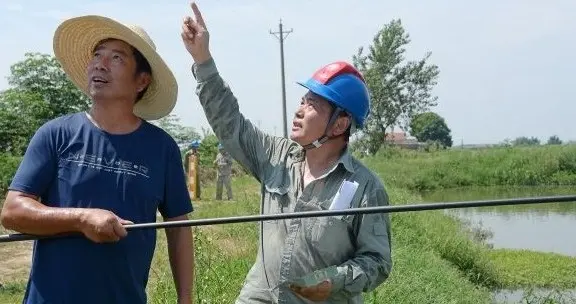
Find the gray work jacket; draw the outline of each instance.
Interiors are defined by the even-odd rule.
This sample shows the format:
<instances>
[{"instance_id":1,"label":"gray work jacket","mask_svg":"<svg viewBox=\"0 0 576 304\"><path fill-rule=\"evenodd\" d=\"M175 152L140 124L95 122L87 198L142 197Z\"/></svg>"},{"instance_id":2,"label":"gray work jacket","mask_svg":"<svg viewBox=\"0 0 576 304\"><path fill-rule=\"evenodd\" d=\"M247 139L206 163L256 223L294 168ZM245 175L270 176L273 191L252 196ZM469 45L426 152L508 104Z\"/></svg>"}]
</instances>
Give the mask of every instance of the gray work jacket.
<instances>
[{"instance_id":1,"label":"gray work jacket","mask_svg":"<svg viewBox=\"0 0 576 304\"><path fill-rule=\"evenodd\" d=\"M333 285L331 296L325 303L363 303L362 292L373 290L387 279L392 267L390 222L387 214L370 214L307 218L266 221L260 223L259 248L255 262L248 274L236 303L318 303L304 299L290 290L288 283L315 271L337 266L337 273L329 278ZM387 194L379 178L346 151L331 170L304 188L303 181L304 150L296 143L288 139L265 134L244 117L239 110L239 104L226 82L221 78L214 61L210 60L200 65L193 65L192 71L198 83L196 91L209 123L222 144L232 157L250 171L261 184L261 214L322 210L328 210L344 181L359 184L349 207L380 206L388 205Z\"/></svg>"}]
</instances>

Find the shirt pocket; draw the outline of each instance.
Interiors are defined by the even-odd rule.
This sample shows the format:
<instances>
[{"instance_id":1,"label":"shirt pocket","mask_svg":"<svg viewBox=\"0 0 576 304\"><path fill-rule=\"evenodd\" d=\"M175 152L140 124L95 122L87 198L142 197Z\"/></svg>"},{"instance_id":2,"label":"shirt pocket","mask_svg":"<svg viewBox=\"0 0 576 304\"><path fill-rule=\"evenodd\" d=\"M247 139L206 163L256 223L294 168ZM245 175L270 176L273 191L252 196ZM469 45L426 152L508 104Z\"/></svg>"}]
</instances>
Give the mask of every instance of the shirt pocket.
<instances>
[{"instance_id":1,"label":"shirt pocket","mask_svg":"<svg viewBox=\"0 0 576 304\"><path fill-rule=\"evenodd\" d=\"M264 204L263 208L264 214L278 214L288 212L288 207L290 204L289 191L289 187L280 184L280 183L272 181L264 184ZM264 220L263 222L264 230L270 229L275 231L280 225L284 220Z\"/></svg>"},{"instance_id":2,"label":"shirt pocket","mask_svg":"<svg viewBox=\"0 0 576 304\"><path fill-rule=\"evenodd\" d=\"M350 222L349 221L350 217L330 216L323 217L319 217L312 223L310 231L310 239L313 249L318 252L321 258L328 265L338 264L349 258L354 253L354 246L353 235Z\"/></svg>"},{"instance_id":3,"label":"shirt pocket","mask_svg":"<svg viewBox=\"0 0 576 304\"><path fill-rule=\"evenodd\" d=\"M265 197L267 208L265 205L265 213L279 213L283 211L283 209L289 205L289 198L288 196L289 188L284 186L272 185L265 184Z\"/></svg>"}]
</instances>

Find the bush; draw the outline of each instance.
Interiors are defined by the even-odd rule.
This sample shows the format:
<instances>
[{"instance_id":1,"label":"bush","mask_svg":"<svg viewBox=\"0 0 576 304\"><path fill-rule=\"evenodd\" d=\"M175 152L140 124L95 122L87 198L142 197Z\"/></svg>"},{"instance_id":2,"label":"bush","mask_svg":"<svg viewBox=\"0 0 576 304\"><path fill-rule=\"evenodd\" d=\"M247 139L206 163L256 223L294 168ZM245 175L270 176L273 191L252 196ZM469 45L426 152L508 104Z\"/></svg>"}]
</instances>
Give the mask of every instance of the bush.
<instances>
[{"instance_id":1,"label":"bush","mask_svg":"<svg viewBox=\"0 0 576 304\"><path fill-rule=\"evenodd\" d=\"M21 157L10 155L11 154L0 153L0 197L4 196L21 161Z\"/></svg>"}]
</instances>

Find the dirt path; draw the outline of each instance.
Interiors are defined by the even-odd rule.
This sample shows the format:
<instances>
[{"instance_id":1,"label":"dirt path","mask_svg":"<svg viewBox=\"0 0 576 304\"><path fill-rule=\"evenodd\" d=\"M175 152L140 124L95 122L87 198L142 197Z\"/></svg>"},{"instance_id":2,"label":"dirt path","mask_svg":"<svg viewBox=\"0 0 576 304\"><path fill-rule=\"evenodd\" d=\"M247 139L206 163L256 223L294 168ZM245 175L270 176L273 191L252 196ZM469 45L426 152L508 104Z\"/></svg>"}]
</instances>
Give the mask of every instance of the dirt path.
<instances>
[{"instance_id":1,"label":"dirt path","mask_svg":"<svg viewBox=\"0 0 576 304\"><path fill-rule=\"evenodd\" d=\"M25 280L28 275L30 266L32 247L33 241L26 241L24 242L12 242L0 244L0 284L10 282ZM12 233L7 231L0 227L0 234Z\"/></svg>"}]
</instances>

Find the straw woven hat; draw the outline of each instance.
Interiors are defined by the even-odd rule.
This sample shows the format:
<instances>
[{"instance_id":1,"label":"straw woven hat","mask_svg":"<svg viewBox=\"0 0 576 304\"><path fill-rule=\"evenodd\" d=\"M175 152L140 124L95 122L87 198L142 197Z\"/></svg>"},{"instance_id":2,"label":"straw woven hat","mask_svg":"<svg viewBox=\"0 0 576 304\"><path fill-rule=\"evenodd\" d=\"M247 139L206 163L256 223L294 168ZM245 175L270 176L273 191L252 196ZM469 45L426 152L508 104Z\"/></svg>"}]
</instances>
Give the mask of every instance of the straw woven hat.
<instances>
[{"instance_id":1,"label":"straw woven hat","mask_svg":"<svg viewBox=\"0 0 576 304\"><path fill-rule=\"evenodd\" d=\"M110 38L122 40L139 50L148 61L152 70L152 77L151 82L144 96L134 107L134 114L146 120L156 120L169 114L174 107L177 99L178 88L176 79L168 66L156 51L156 46L146 32L139 26L122 24L110 18L92 15L86 15L69 19L63 22L56 30L53 40L53 47L55 56L62 66L65 72L71 80L79 89L88 94L88 85L87 66L93 55L93 50L100 41Z\"/></svg>"}]
</instances>

